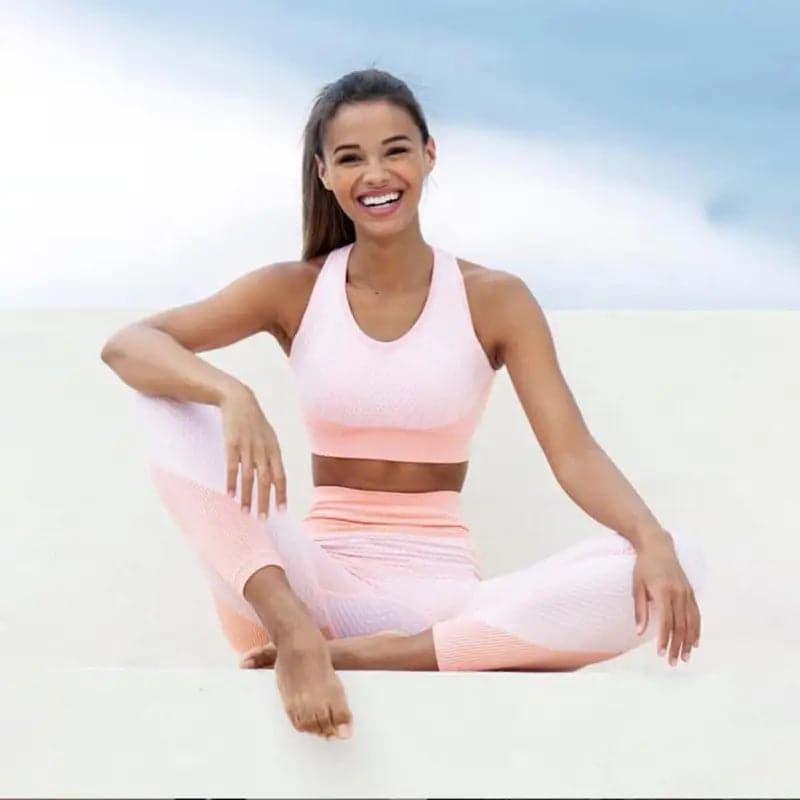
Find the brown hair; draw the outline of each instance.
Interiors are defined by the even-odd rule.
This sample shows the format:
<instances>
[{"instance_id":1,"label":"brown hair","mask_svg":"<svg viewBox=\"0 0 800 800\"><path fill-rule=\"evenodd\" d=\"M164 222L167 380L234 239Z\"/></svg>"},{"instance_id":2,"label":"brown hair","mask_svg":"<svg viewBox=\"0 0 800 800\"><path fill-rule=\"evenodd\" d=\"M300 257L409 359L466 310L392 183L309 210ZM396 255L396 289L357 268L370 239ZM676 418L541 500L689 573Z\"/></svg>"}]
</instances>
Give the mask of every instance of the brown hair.
<instances>
[{"instance_id":1,"label":"brown hair","mask_svg":"<svg viewBox=\"0 0 800 800\"><path fill-rule=\"evenodd\" d=\"M315 155L323 159L322 146L326 126L341 105L374 100L384 100L408 111L421 133L423 144L429 140L428 127L420 105L406 83L387 72L373 68L348 73L332 83L325 85L317 96L304 129L304 138L302 172L302 224L303 240L302 259L307 260L355 241L355 229L352 221L342 210L333 194L322 185L319 179Z\"/></svg>"}]
</instances>

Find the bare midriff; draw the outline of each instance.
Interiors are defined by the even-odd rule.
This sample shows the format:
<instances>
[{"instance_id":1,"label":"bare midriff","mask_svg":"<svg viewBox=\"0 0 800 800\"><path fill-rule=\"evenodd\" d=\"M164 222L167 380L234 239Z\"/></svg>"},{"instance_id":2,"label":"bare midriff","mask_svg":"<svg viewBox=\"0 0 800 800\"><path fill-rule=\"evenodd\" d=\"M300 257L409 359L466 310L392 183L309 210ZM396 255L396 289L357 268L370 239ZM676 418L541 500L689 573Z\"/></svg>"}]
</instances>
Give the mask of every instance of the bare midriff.
<instances>
[{"instance_id":1,"label":"bare midriff","mask_svg":"<svg viewBox=\"0 0 800 800\"><path fill-rule=\"evenodd\" d=\"M369 490L402 492L461 491L467 472L468 462L448 463L424 463L333 457L312 453L312 478L315 486L334 485Z\"/></svg>"}]
</instances>

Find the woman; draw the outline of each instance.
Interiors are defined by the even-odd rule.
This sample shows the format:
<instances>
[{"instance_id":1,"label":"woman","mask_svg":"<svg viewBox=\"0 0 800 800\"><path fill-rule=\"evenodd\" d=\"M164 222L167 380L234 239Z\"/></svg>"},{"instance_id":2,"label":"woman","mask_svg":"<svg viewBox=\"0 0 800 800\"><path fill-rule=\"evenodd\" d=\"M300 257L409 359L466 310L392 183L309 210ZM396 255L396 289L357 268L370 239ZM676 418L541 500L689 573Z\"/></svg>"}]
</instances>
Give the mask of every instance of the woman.
<instances>
[{"instance_id":1,"label":"woman","mask_svg":"<svg viewBox=\"0 0 800 800\"><path fill-rule=\"evenodd\" d=\"M101 357L136 393L143 416L152 473L162 501L202 558L225 634L246 667L274 667L284 705L295 728L328 737L349 735L352 716L335 669L511 670L571 670L614 657L654 637L673 666L699 643L700 616L694 591L706 570L698 545L664 530L588 431L559 367L547 321L526 284L516 275L466 262L422 240L418 202L437 155L422 112L407 84L382 71L371 69L347 74L318 94L305 130L302 261L276 263L249 273L206 300L158 313L120 331L107 342ZM505 365L521 403L559 483L612 533L587 541L510 574L484 580L459 505L472 435L481 418L495 375ZM195 355L267 330L280 342L295 375L312 448L314 502L302 521L287 510L287 484L277 437L250 388ZM270 508L273 483L277 508Z\"/></svg>"}]
</instances>

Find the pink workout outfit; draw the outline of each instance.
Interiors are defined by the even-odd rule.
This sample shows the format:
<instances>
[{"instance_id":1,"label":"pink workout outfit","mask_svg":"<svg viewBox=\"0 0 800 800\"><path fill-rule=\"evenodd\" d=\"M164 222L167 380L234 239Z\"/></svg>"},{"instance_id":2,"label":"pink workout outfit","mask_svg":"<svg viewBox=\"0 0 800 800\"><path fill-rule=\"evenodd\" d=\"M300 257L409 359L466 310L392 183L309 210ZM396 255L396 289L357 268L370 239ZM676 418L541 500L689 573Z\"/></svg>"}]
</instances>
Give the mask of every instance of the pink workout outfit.
<instances>
[{"instance_id":1,"label":"pink workout outfit","mask_svg":"<svg viewBox=\"0 0 800 800\"><path fill-rule=\"evenodd\" d=\"M612 530L510 573L484 579L456 491L401 492L365 490L329 485L315 487L312 505L302 520L275 507L273 492L268 520L258 519L255 498L249 514L226 491L226 459L219 407L136 393L151 472L161 500L198 555L207 574L224 634L239 654L270 638L242 591L248 578L265 565L279 565L325 635L336 638L394 630L416 633L431 628L439 670L569 669L612 658L654 637L657 630L652 603L647 631L637 637L632 592L635 551L629 541ZM414 325L399 339L379 342L362 331L352 313L346 291L347 269L352 243L331 251L321 268L289 355L312 451L321 455L417 462L460 462L468 460L470 441L482 415L496 374L474 332L462 276L455 257L436 247L428 300ZM701 548L690 538L673 535L679 559L697 594L708 568Z\"/></svg>"}]
</instances>

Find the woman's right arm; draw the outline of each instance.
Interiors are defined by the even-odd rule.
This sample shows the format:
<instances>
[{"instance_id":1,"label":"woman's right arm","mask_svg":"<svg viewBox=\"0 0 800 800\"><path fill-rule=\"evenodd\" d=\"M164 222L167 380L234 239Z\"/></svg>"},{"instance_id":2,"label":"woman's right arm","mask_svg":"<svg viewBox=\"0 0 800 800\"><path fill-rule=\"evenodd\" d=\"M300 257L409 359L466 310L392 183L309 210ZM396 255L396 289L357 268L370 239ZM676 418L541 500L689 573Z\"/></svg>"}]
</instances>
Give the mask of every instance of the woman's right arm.
<instances>
[{"instance_id":1,"label":"woman's right arm","mask_svg":"<svg viewBox=\"0 0 800 800\"><path fill-rule=\"evenodd\" d=\"M142 393L219 406L239 407L257 402L249 387L231 375L215 367L197 356L198 352L224 347L262 331L275 332L280 324L281 305L285 307L292 280L292 262L283 262L257 269L241 277L210 297L197 302L163 311L125 327L113 335L102 348L101 359L127 384ZM318 634L304 605L291 590L283 570L261 568L250 576L243 588L243 595L259 615L274 642L311 629ZM243 475L243 498L249 507L250 499ZM238 414L234 410L233 415L241 419L254 415ZM229 466L229 488L232 473Z\"/></svg>"},{"instance_id":2,"label":"woman's right arm","mask_svg":"<svg viewBox=\"0 0 800 800\"><path fill-rule=\"evenodd\" d=\"M280 309L290 278L291 262L268 265L246 274L206 299L160 312L121 329L106 342L101 352L101 358L125 383L142 393L170 397L179 400L219 405L230 392L239 392L248 388L239 380L198 357L196 353L227 346L262 331L274 332L279 324Z\"/></svg>"}]
</instances>

